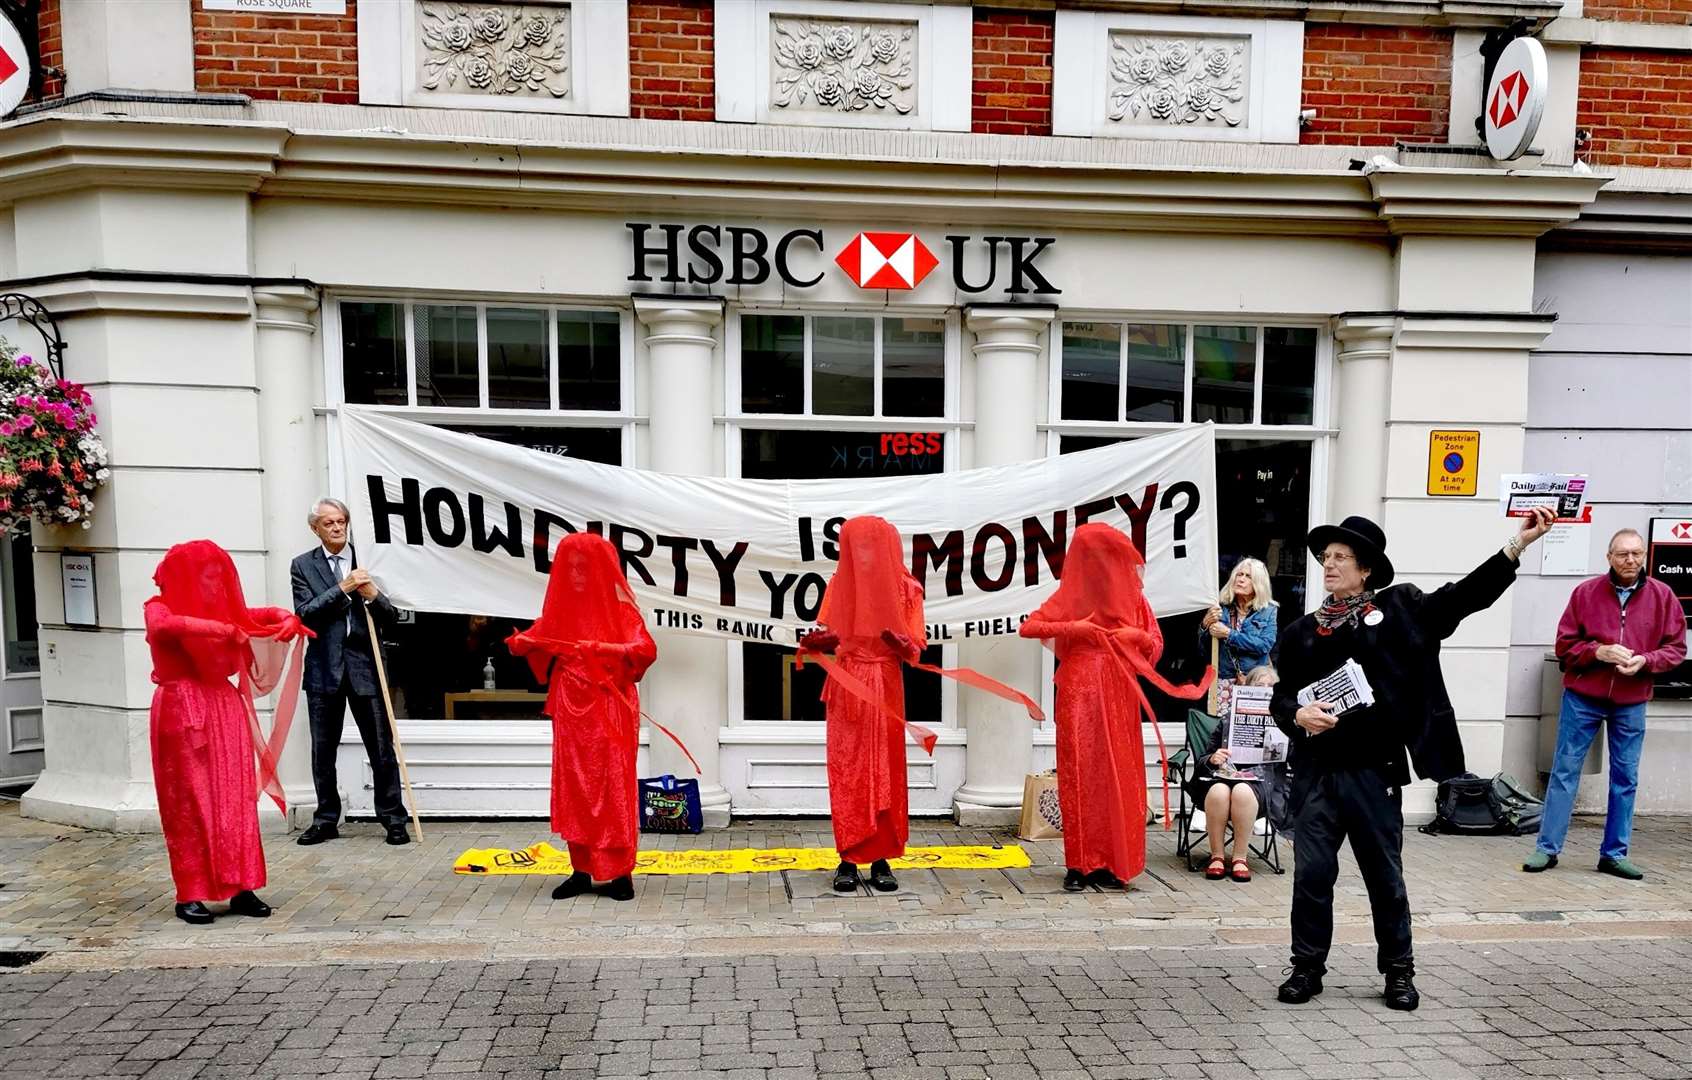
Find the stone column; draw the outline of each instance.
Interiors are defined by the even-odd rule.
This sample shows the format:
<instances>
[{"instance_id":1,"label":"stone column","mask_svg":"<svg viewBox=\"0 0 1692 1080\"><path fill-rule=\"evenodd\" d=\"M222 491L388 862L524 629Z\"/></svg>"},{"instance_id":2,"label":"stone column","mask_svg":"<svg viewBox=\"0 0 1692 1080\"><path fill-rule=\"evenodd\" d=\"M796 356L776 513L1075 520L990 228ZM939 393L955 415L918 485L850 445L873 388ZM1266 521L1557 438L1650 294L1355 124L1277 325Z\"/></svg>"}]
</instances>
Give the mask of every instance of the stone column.
<instances>
[{"instance_id":1,"label":"stone column","mask_svg":"<svg viewBox=\"0 0 1692 1080\"><path fill-rule=\"evenodd\" d=\"M258 429L262 482L266 604L293 609L289 564L293 555L313 545L305 520L311 501L324 494L319 423L314 414L321 368L315 347L317 296L315 286L268 286L253 293L256 306L255 374L259 393ZM293 720L294 726L278 769L292 822L308 825L316 800L311 774L309 727L302 693ZM260 810L274 809L265 799Z\"/></svg>"},{"instance_id":2,"label":"stone column","mask_svg":"<svg viewBox=\"0 0 1692 1080\"><path fill-rule=\"evenodd\" d=\"M649 377L650 467L658 472L707 475L714 459L712 410L706 406L713 396L712 364L717 342L714 331L723 318L724 301L714 297L640 298L635 299L636 314L645 329ZM643 705L651 716L683 739L699 763L701 799L708 827L727 827L730 817L730 795L721 782L719 741L723 719L727 714L726 651L722 641L654 630L661 658L642 684ZM655 770L687 777L692 768L674 745L660 733L651 734L648 755Z\"/></svg>"},{"instance_id":3,"label":"stone column","mask_svg":"<svg viewBox=\"0 0 1692 1080\"><path fill-rule=\"evenodd\" d=\"M965 324L974 337L975 379L974 415L975 434L973 467L986 467L1041 457L1038 426L1043 395L1039 377L1041 338L1057 312L1050 307L986 306L968 308ZM1010 824L1019 817L1024 779L1032 764L1032 727L1024 710L1018 705L978 691L960 689L958 701L967 736L964 783L954 796L954 816L961 825ZM1039 646L1034 642L1008 637L960 645L961 663L1029 693L1037 691L1041 672Z\"/></svg>"},{"instance_id":4,"label":"stone column","mask_svg":"<svg viewBox=\"0 0 1692 1080\"><path fill-rule=\"evenodd\" d=\"M1387 453L1387 422L1395 316L1389 315L1344 315L1335 320L1336 378L1333 413L1341 419L1335 448L1329 509L1334 521L1356 513L1381 524Z\"/></svg>"}]
</instances>

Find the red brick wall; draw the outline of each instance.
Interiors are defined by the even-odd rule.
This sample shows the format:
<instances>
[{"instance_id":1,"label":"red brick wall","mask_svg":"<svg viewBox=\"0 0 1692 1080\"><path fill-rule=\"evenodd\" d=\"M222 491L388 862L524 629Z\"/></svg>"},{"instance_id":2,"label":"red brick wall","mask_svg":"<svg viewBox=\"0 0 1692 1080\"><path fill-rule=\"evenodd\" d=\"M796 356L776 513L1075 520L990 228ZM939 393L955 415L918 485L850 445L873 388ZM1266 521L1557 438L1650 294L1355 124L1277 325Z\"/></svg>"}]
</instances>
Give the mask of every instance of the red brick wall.
<instances>
[{"instance_id":1,"label":"red brick wall","mask_svg":"<svg viewBox=\"0 0 1692 1080\"><path fill-rule=\"evenodd\" d=\"M1302 108L1317 110L1316 119L1301 132L1301 143L1357 145L1387 145L1397 142L1445 142L1448 136L1452 41L1450 31L1410 27L1377 27L1306 24Z\"/></svg>"},{"instance_id":2,"label":"red brick wall","mask_svg":"<svg viewBox=\"0 0 1692 1080\"><path fill-rule=\"evenodd\" d=\"M203 10L196 0L192 14L196 89L203 92L242 93L254 98L346 104L358 103L357 24L356 0L348 0L344 16L259 15L236 12Z\"/></svg>"},{"instance_id":3,"label":"red brick wall","mask_svg":"<svg viewBox=\"0 0 1692 1080\"><path fill-rule=\"evenodd\" d=\"M1589 132L1591 140L1579 150L1581 157L1595 164L1677 168L1692 168L1692 54L1616 49L1587 49L1582 53L1576 126Z\"/></svg>"},{"instance_id":4,"label":"red brick wall","mask_svg":"<svg viewBox=\"0 0 1692 1080\"><path fill-rule=\"evenodd\" d=\"M628 16L630 39L630 109L634 118L707 121L715 119L713 4L708 0L631 0Z\"/></svg>"},{"instance_id":5,"label":"red brick wall","mask_svg":"<svg viewBox=\"0 0 1692 1080\"><path fill-rule=\"evenodd\" d=\"M1052 78L1054 22L1053 12L1003 12L974 8L973 43L972 132L1050 136L1052 129Z\"/></svg>"},{"instance_id":6,"label":"red brick wall","mask_svg":"<svg viewBox=\"0 0 1692 1080\"><path fill-rule=\"evenodd\" d=\"M1593 0L1583 6L1584 17L1603 20L1685 25L1692 25L1692 0Z\"/></svg>"},{"instance_id":7,"label":"red brick wall","mask_svg":"<svg viewBox=\"0 0 1692 1080\"><path fill-rule=\"evenodd\" d=\"M60 0L41 0L37 18L39 61L43 69L62 69L64 60L63 54L62 23ZM62 76L55 75L43 77L40 95L25 100L35 101L64 96L64 80Z\"/></svg>"}]
</instances>

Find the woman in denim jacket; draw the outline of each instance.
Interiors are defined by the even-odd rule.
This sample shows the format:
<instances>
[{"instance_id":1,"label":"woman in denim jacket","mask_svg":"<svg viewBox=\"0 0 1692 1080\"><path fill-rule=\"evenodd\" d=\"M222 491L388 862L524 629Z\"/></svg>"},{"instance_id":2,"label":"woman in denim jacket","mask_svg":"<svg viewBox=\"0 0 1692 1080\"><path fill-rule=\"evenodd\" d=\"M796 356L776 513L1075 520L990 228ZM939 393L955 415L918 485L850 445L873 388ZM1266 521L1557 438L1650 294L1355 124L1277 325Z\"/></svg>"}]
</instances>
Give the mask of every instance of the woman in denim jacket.
<instances>
[{"instance_id":1,"label":"woman in denim jacket","mask_svg":"<svg viewBox=\"0 0 1692 1080\"><path fill-rule=\"evenodd\" d=\"M1278 606L1272 598L1267 568L1261 560L1247 557L1238 562L1220 591L1218 605L1210 610L1203 619L1202 637L1215 638L1220 642L1218 680L1241 682L1246 673L1269 663L1278 636Z\"/></svg>"}]
</instances>

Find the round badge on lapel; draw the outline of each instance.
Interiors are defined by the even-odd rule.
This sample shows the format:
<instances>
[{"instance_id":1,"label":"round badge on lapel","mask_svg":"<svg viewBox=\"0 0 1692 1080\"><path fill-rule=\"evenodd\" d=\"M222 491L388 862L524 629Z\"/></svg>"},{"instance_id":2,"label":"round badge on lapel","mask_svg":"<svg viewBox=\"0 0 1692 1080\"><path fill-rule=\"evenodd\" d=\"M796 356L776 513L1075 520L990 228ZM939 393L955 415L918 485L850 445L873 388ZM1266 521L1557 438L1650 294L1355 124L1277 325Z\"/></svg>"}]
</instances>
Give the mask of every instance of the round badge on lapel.
<instances>
[{"instance_id":1,"label":"round badge on lapel","mask_svg":"<svg viewBox=\"0 0 1692 1080\"><path fill-rule=\"evenodd\" d=\"M1380 625L1384 620L1384 615L1380 610L1376 609L1369 612L1364 616L1363 621L1365 624L1372 627Z\"/></svg>"}]
</instances>

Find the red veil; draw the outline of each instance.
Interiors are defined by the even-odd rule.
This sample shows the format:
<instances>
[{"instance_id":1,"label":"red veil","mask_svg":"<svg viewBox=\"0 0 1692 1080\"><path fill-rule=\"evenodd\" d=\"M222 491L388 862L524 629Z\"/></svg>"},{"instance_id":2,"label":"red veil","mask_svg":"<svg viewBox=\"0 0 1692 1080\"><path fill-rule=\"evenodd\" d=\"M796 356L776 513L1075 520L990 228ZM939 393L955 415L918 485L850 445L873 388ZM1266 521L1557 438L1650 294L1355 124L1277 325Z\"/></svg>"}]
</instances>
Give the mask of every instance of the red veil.
<instances>
[{"instance_id":1,"label":"red veil","mask_svg":"<svg viewBox=\"0 0 1692 1080\"><path fill-rule=\"evenodd\" d=\"M539 683L548 684L554 657L564 660L569 678L606 688L620 697L640 717L633 701L623 696L622 682L639 679L649 659L634 669L629 646L631 627L643 627L646 620L626 579L615 547L600 534L572 533L565 536L555 550L541 613L528 629L512 635L506 642L514 654L524 656ZM684 744L668 729L647 717L654 727L674 741L698 772L699 766ZM567 692L562 697L565 709L575 709Z\"/></svg>"},{"instance_id":2,"label":"red veil","mask_svg":"<svg viewBox=\"0 0 1692 1080\"><path fill-rule=\"evenodd\" d=\"M817 620L837 638L880 638L888 632L908 639L918 653L926 646L922 587L906 567L902 542L895 526L879 516L867 515L847 519L840 530L838 566L826 589ZM950 678L1023 705L1033 720L1044 720L1037 702L1008 686L969 668L947 669L919 662L914 655L905 660L913 668ZM800 644L798 664L812 657L842 689L879 710L881 706L867 686L841 670L834 661ZM931 755L938 737L932 730L906 721L906 731Z\"/></svg>"},{"instance_id":3,"label":"red veil","mask_svg":"<svg viewBox=\"0 0 1692 1080\"><path fill-rule=\"evenodd\" d=\"M1140 713L1154 730L1163 760L1164 828L1169 829L1167 756L1156 717L1138 681L1142 678L1172 697L1189 700L1204 696L1215 674L1209 667L1198 685L1174 686L1155 671L1145 644L1156 617L1142 586L1146 560L1128 536L1107 524L1089 523L1077 528L1066 552L1061 581L1053 595L1031 617L1031 621L1058 623L1083 623L1095 628L1125 676L1125 681Z\"/></svg>"},{"instance_id":4,"label":"red veil","mask_svg":"<svg viewBox=\"0 0 1692 1080\"><path fill-rule=\"evenodd\" d=\"M203 619L235 626L248 637L239 644L206 636L184 635L179 646L188 655L198 675L216 680L239 674L241 696L248 716L258 770L259 787L286 813L286 804L277 776L277 762L290 729L300 688L305 640L311 634L290 611L264 608L276 616L272 622L259 622L246 603L239 577L229 553L210 540L194 540L171 547L153 574L160 594L148 603L159 602L174 616ZM264 736L257 717L255 698L277 687L281 685L269 740ZM292 651L283 643L294 640Z\"/></svg>"}]
</instances>

